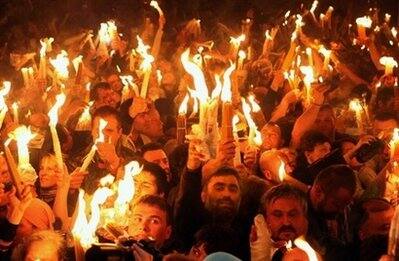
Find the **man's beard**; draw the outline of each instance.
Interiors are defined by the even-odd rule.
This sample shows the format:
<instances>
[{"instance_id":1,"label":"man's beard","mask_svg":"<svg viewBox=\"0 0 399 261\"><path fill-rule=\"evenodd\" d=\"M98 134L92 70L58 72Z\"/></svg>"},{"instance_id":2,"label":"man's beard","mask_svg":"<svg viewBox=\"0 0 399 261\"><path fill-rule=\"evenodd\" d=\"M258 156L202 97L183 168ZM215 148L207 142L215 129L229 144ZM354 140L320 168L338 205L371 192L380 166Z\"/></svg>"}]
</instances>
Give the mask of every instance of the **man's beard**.
<instances>
[{"instance_id":1,"label":"man's beard","mask_svg":"<svg viewBox=\"0 0 399 261\"><path fill-rule=\"evenodd\" d=\"M283 225L278 229L277 234L278 238L273 238L273 240L278 241L293 240L298 236L297 232L294 227L293 227L290 225ZM285 238L281 238L280 235L283 233L291 233L295 236L292 238L288 238L290 239Z\"/></svg>"},{"instance_id":2,"label":"man's beard","mask_svg":"<svg viewBox=\"0 0 399 261\"><path fill-rule=\"evenodd\" d=\"M212 218L213 221L218 222L230 222L234 219L237 214L238 210L237 205L229 198L224 198L220 199L217 199L207 203L205 207L210 214Z\"/></svg>"}]
</instances>

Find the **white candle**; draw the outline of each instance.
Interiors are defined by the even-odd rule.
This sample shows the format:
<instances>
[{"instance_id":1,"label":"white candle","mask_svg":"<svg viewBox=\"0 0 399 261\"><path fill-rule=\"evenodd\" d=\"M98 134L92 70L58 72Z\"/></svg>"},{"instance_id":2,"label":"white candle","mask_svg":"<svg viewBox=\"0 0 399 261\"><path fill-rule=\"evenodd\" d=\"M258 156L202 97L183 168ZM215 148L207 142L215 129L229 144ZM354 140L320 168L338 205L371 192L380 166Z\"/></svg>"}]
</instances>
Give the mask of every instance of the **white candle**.
<instances>
[{"instance_id":1,"label":"white candle","mask_svg":"<svg viewBox=\"0 0 399 261\"><path fill-rule=\"evenodd\" d=\"M63 161L61 147L59 139L57 132L56 127L58 120L58 112L60 108L61 108L65 101L66 97L64 93L63 93L56 95L56 101L54 105L50 110L48 114L49 118L50 118L49 125L53 143L53 147L55 155L59 169L63 170Z\"/></svg>"},{"instance_id":2,"label":"white candle","mask_svg":"<svg viewBox=\"0 0 399 261\"><path fill-rule=\"evenodd\" d=\"M381 64L385 66L385 75L392 75L394 67L398 67L398 64L393 57L392 57L382 56L379 61L380 63Z\"/></svg>"},{"instance_id":3,"label":"white candle","mask_svg":"<svg viewBox=\"0 0 399 261\"><path fill-rule=\"evenodd\" d=\"M86 171L86 170L91 162L92 162L94 156L97 149L97 148L96 144L100 142L104 142L104 138L103 129L107 126L108 122L103 119L100 119L99 124L99 136L95 141L91 148L91 149L85 158L81 167L81 171Z\"/></svg>"},{"instance_id":4,"label":"white candle","mask_svg":"<svg viewBox=\"0 0 399 261\"><path fill-rule=\"evenodd\" d=\"M366 29L366 28L370 28L372 24L372 21L370 17L368 16L363 16L365 17L360 17L356 19L356 22L358 30L358 35L361 40L365 40L367 38Z\"/></svg>"}]
</instances>

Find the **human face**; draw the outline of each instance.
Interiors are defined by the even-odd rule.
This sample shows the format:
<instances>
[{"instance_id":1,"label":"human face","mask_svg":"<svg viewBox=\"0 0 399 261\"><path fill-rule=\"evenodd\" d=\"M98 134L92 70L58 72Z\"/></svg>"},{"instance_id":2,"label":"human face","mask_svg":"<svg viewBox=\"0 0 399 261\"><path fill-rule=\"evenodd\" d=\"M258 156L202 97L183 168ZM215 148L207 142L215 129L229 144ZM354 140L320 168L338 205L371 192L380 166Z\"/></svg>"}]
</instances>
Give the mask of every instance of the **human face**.
<instances>
[{"instance_id":1,"label":"human face","mask_svg":"<svg viewBox=\"0 0 399 261\"><path fill-rule=\"evenodd\" d=\"M352 202L353 198L353 194L348 190L344 188L340 187L339 189L335 191L331 191L330 193L326 195L323 192L318 205L317 209L321 211L327 219L328 218L334 218L338 213L342 213L347 206Z\"/></svg>"},{"instance_id":2,"label":"human face","mask_svg":"<svg viewBox=\"0 0 399 261\"><path fill-rule=\"evenodd\" d=\"M115 92L120 92L123 86L122 85L120 78L115 74L111 74L107 79L107 81L111 87Z\"/></svg>"},{"instance_id":3,"label":"human face","mask_svg":"<svg viewBox=\"0 0 399 261\"><path fill-rule=\"evenodd\" d=\"M154 163L158 165L164 170L168 173L170 172L169 161L167 157L165 152L163 150L159 149L160 150L154 150L145 152L143 156L144 159L149 162Z\"/></svg>"},{"instance_id":4,"label":"human face","mask_svg":"<svg viewBox=\"0 0 399 261\"><path fill-rule=\"evenodd\" d=\"M395 120L391 119L391 120L382 121L376 120L374 122L374 131L375 135L380 135L378 134L383 133L383 139L387 141L391 140L394 129L398 127L397 123Z\"/></svg>"},{"instance_id":5,"label":"human face","mask_svg":"<svg viewBox=\"0 0 399 261\"><path fill-rule=\"evenodd\" d=\"M331 145L327 142L326 142L322 144L317 144L311 152L306 151L305 154L309 164L311 164L316 161L323 158L324 157L331 152Z\"/></svg>"},{"instance_id":6,"label":"human face","mask_svg":"<svg viewBox=\"0 0 399 261\"><path fill-rule=\"evenodd\" d=\"M114 108L117 108L118 104L120 101L120 97L114 90L110 89L103 88L99 88L97 92L98 97L97 98L95 101L95 107L98 108L102 106L110 106Z\"/></svg>"},{"instance_id":7,"label":"human face","mask_svg":"<svg viewBox=\"0 0 399 261\"><path fill-rule=\"evenodd\" d=\"M136 202L142 197L148 195L158 195L158 188L156 183L156 179L150 172L146 171L142 171L141 173L135 176L134 177L135 190L134 201Z\"/></svg>"},{"instance_id":8,"label":"human face","mask_svg":"<svg viewBox=\"0 0 399 261\"><path fill-rule=\"evenodd\" d=\"M205 258L208 254L206 253L204 243L201 244L197 246L193 246L190 250L188 257L192 259L192 260L196 260L201 261L205 259Z\"/></svg>"},{"instance_id":9,"label":"human face","mask_svg":"<svg viewBox=\"0 0 399 261\"><path fill-rule=\"evenodd\" d=\"M155 108L151 108L148 112L141 113L136 116L133 123L134 130L149 137L151 139L157 139L163 136L163 124L161 120L160 116L158 112Z\"/></svg>"},{"instance_id":10,"label":"human face","mask_svg":"<svg viewBox=\"0 0 399 261\"><path fill-rule=\"evenodd\" d=\"M55 187L57 183L57 175L59 171L55 158L45 158L41 161L39 175L40 187L43 188L48 188Z\"/></svg>"},{"instance_id":11,"label":"human face","mask_svg":"<svg viewBox=\"0 0 399 261\"><path fill-rule=\"evenodd\" d=\"M306 235L308 223L307 221L306 214L303 209L299 201L293 198L286 197L288 198L279 198L269 204L266 208L266 220L268 227L271 232L271 236L274 241L286 241L293 240L302 235Z\"/></svg>"},{"instance_id":12,"label":"human face","mask_svg":"<svg viewBox=\"0 0 399 261\"><path fill-rule=\"evenodd\" d=\"M212 177L206 187L201 194L202 201L204 204L206 209L216 216L228 218L233 218L237 212L239 207L241 197L240 196L240 189L238 181L236 177L232 175L226 176L216 176Z\"/></svg>"},{"instance_id":13,"label":"human face","mask_svg":"<svg viewBox=\"0 0 399 261\"><path fill-rule=\"evenodd\" d=\"M167 221L167 214L156 206L140 203L133 208L128 228L128 234L133 237L137 240L142 240L151 239L155 241L155 244L159 249L163 244L170 236L171 232L171 228Z\"/></svg>"},{"instance_id":14,"label":"human face","mask_svg":"<svg viewBox=\"0 0 399 261\"><path fill-rule=\"evenodd\" d=\"M270 124L261 129L262 141L263 141L262 145L262 149L264 150L277 149L280 147L281 143L281 132L279 127L275 125L270 125Z\"/></svg>"},{"instance_id":15,"label":"human face","mask_svg":"<svg viewBox=\"0 0 399 261\"><path fill-rule=\"evenodd\" d=\"M37 260L50 261L55 261L59 260L56 246L53 242L49 241L34 241L30 246L27 251L27 255L26 256L25 261L33 261Z\"/></svg>"},{"instance_id":16,"label":"human face","mask_svg":"<svg viewBox=\"0 0 399 261\"><path fill-rule=\"evenodd\" d=\"M319 112L315 121L314 126L315 130L317 130L321 132L327 136L328 137L330 137L332 133L335 129L335 120L333 111L329 109L324 109L326 110L319 111Z\"/></svg>"},{"instance_id":17,"label":"human face","mask_svg":"<svg viewBox=\"0 0 399 261\"><path fill-rule=\"evenodd\" d=\"M122 131L120 126L117 120L112 116L107 116L102 118L106 121L107 121L107 125L106 126L103 130L104 138L104 142L110 142L114 145L116 145L121 135ZM93 141L94 141L98 138L99 134L98 132L99 128L100 117L95 117L93 121L92 133Z\"/></svg>"},{"instance_id":18,"label":"human face","mask_svg":"<svg viewBox=\"0 0 399 261\"><path fill-rule=\"evenodd\" d=\"M386 209L381 211L373 212L368 211L368 217L366 221L361 227L359 231L359 235L361 239L362 240L363 240L370 237L374 235L388 235L390 229L391 221L394 215L394 207L390 207Z\"/></svg>"}]
</instances>

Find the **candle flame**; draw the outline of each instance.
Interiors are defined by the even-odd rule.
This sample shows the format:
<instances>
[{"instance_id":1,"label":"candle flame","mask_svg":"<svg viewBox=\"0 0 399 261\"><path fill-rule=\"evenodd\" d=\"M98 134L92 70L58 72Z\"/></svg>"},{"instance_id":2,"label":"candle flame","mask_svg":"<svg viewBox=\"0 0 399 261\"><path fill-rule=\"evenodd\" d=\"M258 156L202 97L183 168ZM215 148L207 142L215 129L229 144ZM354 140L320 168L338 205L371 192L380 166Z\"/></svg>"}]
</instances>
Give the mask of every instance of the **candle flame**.
<instances>
[{"instance_id":1,"label":"candle flame","mask_svg":"<svg viewBox=\"0 0 399 261\"><path fill-rule=\"evenodd\" d=\"M355 112L359 112L362 111L362 106L359 99L354 99L350 101L349 106L350 109Z\"/></svg>"},{"instance_id":2,"label":"candle flame","mask_svg":"<svg viewBox=\"0 0 399 261\"><path fill-rule=\"evenodd\" d=\"M294 244L299 248L305 252L307 254L309 261L318 261L318 259L317 255L315 251L305 240L301 238L298 238L294 240Z\"/></svg>"},{"instance_id":3,"label":"candle flame","mask_svg":"<svg viewBox=\"0 0 399 261\"><path fill-rule=\"evenodd\" d=\"M394 38L397 38L397 35L398 33L395 27L392 27L391 30L391 32Z\"/></svg>"},{"instance_id":4,"label":"candle flame","mask_svg":"<svg viewBox=\"0 0 399 261\"><path fill-rule=\"evenodd\" d=\"M115 203L120 205L124 204L128 204L133 198L135 191L135 189L133 177L141 173L142 169L137 161L130 161L124 168L124 175L123 179L119 181L118 188L118 196Z\"/></svg>"},{"instance_id":5,"label":"candle flame","mask_svg":"<svg viewBox=\"0 0 399 261\"><path fill-rule=\"evenodd\" d=\"M194 95L199 99L202 104L206 103L209 96L204 74L203 73L199 66L189 60L189 55L190 51L188 48L186 51L182 53L181 57L181 61L185 70L188 73L193 77L195 89L194 91Z\"/></svg>"},{"instance_id":6,"label":"candle flame","mask_svg":"<svg viewBox=\"0 0 399 261\"><path fill-rule=\"evenodd\" d=\"M244 98L241 98L242 105L242 109L247 122L248 126L250 130L249 137L249 142L250 144L255 146L259 146L262 144L262 140L261 133L259 132L257 127L251 115L251 108Z\"/></svg>"},{"instance_id":7,"label":"candle flame","mask_svg":"<svg viewBox=\"0 0 399 261\"><path fill-rule=\"evenodd\" d=\"M51 37L49 38L40 39L41 48L40 51L40 57L44 57L46 54L46 52L48 52L52 51L52 44L54 40L55 39Z\"/></svg>"},{"instance_id":8,"label":"candle flame","mask_svg":"<svg viewBox=\"0 0 399 261\"><path fill-rule=\"evenodd\" d=\"M100 26L100 30L99 28L98 34L100 42L106 44L106 45L110 44L111 40L111 38L108 32L108 24L106 23L101 23Z\"/></svg>"},{"instance_id":9,"label":"candle flame","mask_svg":"<svg viewBox=\"0 0 399 261\"><path fill-rule=\"evenodd\" d=\"M370 17L368 16L362 16L364 17L360 17L356 19L356 24L362 26L366 28L370 28L372 24L372 21Z\"/></svg>"},{"instance_id":10,"label":"candle flame","mask_svg":"<svg viewBox=\"0 0 399 261\"><path fill-rule=\"evenodd\" d=\"M398 67L398 64L396 60L392 57L382 56L384 57L381 57L379 61L381 65L387 66Z\"/></svg>"},{"instance_id":11,"label":"candle flame","mask_svg":"<svg viewBox=\"0 0 399 261\"><path fill-rule=\"evenodd\" d=\"M221 95L221 100L224 102L231 102L232 96L231 85L231 81L230 77L232 73L235 69L236 67L235 63L231 63L229 68L224 72L223 79L223 85Z\"/></svg>"},{"instance_id":12,"label":"candle flame","mask_svg":"<svg viewBox=\"0 0 399 261\"><path fill-rule=\"evenodd\" d=\"M179 115L185 115L187 112L188 103L189 99L189 95L187 94L186 94L182 102L179 107L179 110L178 111Z\"/></svg>"},{"instance_id":13,"label":"candle flame","mask_svg":"<svg viewBox=\"0 0 399 261\"><path fill-rule=\"evenodd\" d=\"M252 94L248 96L248 100L251 105L252 109L252 112L257 112L261 111L261 107L259 105L255 100L255 96Z\"/></svg>"},{"instance_id":14,"label":"candle flame","mask_svg":"<svg viewBox=\"0 0 399 261\"><path fill-rule=\"evenodd\" d=\"M313 81L314 82L313 68L310 66L300 66L300 70L304 75L304 79L303 79L305 83L306 84L310 85Z\"/></svg>"},{"instance_id":15,"label":"candle flame","mask_svg":"<svg viewBox=\"0 0 399 261\"><path fill-rule=\"evenodd\" d=\"M279 181L282 182L284 181L286 175L285 168L285 164L283 160L281 160L281 161L278 172Z\"/></svg>"},{"instance_id":16,"label":"candle flame","mask_svg":"<svg viewBox=\"0 0 399 261\"><path fill-rule=\"evenodd\" d=\"M311 9L310 7L310 12L313 13L315 12L313 11L315 11L317 7L319 2L316 0L312 3Z\"/></svg>"},{"instance_id":17,"label":"candle flame","mask_svg":"<svg viewBox=\"0 0 399 261\"><path fill-rule=\"evenodd\" d=\"M234 46L238 48L241 44L241 42L245 41L246 37L245 34L241 34L241 35L235 38L234 37L230 37L230 43Z\"/></svg>"},{"instance_id":18,"label":"candle flame","mask_svg":"<svg viewBox=\"0 0 399 261\"><path fill-rule=\"evenodd\" d=\"M56 59L50 59L50 62L54 68L56 73L62 78L64 79L68 78L69 74L68 67L70 62L69 61L67 52L64 50L62 50L56 57Z\"/></svg>"},{"instance_id":19,"label":"candle flame","mask_svg":"<svg viewBox=\"0 0 399 261\"><path fill-rule=\"evenodd\" d=\"M91 100L88 104L84 109L78 120L78 122L76 126L76 129L81 130L90 130L91 123L92 119L90 112L91 106L95 103L92 101Z\"/></svg>"},{"instance_id":20,"label":"candle flame","mask_svg":"<svg viewBox=\"0 0 399 261\"><path fill-rule=\"evenodd\" d=\"M27 165L30 165L29 160L29 154L28 145L30 141L31 140L37 135L31 131L30 127L27 127L23 125L22 125L17 128L11 133L10 132L9 137L15 140L17 144L18 152L18 165L19 167L23 167Z\"/></svg>"},{"instance_id":21,"label":"candle flame","mask_svg":"<svg viewBox=\"0 0 399 261\"><path fill-rule=\"evenodd\" d=\"M98 137L95 141L95 143L103 143L105 141L105 137L103 131L107 125L108 123L107 121L101 118L100 117L99 124Z\"/></svg>"},{"instance_id":22,"label":"candle flame","mask_svg":"<svg viewBox=\"0 0 399 261\"><path fill-rule=\"evenodd\" d=\"M49 124L52 126L56 126L58 121L58 112L59 110L63 105L65 101L66 97L64 93L61 93L56 96L56 101L55 103L48 113L50 120Z\"/></svg>"},{"instance_id":23,"label":"candle flame","mask_svg":"<svg viewBox=\"0 0 399 261\"><path fill-rule=\"evenodd\" d=\"M247 57L246 53L244 52L246 51L240 50L238 53L238 57L243 60Z\"/></svg>"},{"instance_id":24,"label":"candle flame","mask_svg":"<svg viewBox=\"0 0 399 261\"><path fill-rule=\"evenodd\" d=\"M78 71L79 66L82 62L83 57L84 56L80 55L78 56L72 60L72 63L74 67L76 73L77 75Z\"/></svg>"},{"instance_id":25,"label":"candle flame","mask_svg":"<svg viewBox=\"0 0 399 261\"><path fill-rule=\"evenodd\" d=\"M395 128L393 132L392 138L390 142L389 143L390 150L391 154L391 158L394 158L396 153L396 151L399 141L399 128Z\"/></svg>"},{"instance_id":26,"label":"candle flame","mask_svg":"<svg viewBox=\"0 0 399 261\"><path fill-rule=\"evenodd\" d=\"M152 55L148 54L148 50L150 49L150 46L144 44L143 40L138 36L137 37L138 45L136 49L137 52L143 59L142 63L140 65L140 70L145 71L146 71L150 70L152 65L151 65L154 60L154 58Z\"/></svg>"},{"instance_id":27,"label":"candle flame","mask_svg":"<svg viewBox=\"0 0 399 261\"><path fill-rule=\"evenodd\" d=\"M110 185L114 182L115 178L116 177L111 174L107 174L107 175L101 178L99 182L102 187L105 187Z\"/></svg>"},{"instance_id":28,"label":"candle flame","mask_svg":"<svg viewBox=\"0 0 399 261\"><path fill-rule=\"evenodd\" d=\"M157 1L153 0L150 2L150 6L151 6L156 9L160 16L164 16L164 14Z\"/></svg>"},{"instance_id":29,"label":"candle flame","mask_svg":"<svg viewBox=\"0 0 399 261\"><path fill-rule=\"evenodd\" d=\"M220 95L222 91L222 84L220 79L220 75L215 75L215 79L216 85L212 92L211 97L213 99L217 99Z\"/></svg>"}]
</instances>

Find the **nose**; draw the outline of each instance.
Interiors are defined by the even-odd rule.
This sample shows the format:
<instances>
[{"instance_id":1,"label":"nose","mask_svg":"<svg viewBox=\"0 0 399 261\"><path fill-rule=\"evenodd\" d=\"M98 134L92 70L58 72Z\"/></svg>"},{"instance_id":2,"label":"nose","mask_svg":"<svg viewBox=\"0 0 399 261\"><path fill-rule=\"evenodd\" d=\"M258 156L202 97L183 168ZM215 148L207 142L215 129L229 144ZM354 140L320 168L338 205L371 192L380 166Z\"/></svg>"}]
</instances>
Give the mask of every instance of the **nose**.
<instances>
[{"instance_id":1,"label":"nose","mask_svg":"<svg viewBox=\"0 0 399 261\"><path fill-rule=\"evenodd\" d=\"M138 225L138 227L139 231L148 232L149 232L149 222L146 220L142 220Z\"/></svg>"},{"instance_id":2,"label":"nose","mask_svg":"<svg viewBox=\"0 0 399 261\"><path fill-rule=\"evenodd\" d=\"M291 225L291 220L288 215L283 215L283 219L282 217L283 221L282 219L284 225Z\"/></svg>"}]
</instances>

